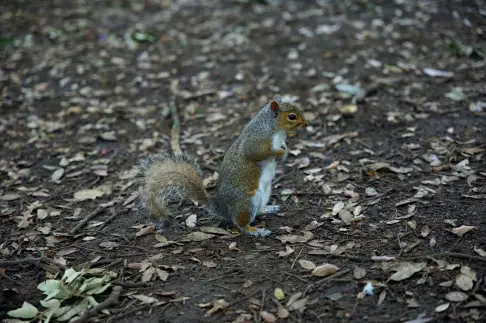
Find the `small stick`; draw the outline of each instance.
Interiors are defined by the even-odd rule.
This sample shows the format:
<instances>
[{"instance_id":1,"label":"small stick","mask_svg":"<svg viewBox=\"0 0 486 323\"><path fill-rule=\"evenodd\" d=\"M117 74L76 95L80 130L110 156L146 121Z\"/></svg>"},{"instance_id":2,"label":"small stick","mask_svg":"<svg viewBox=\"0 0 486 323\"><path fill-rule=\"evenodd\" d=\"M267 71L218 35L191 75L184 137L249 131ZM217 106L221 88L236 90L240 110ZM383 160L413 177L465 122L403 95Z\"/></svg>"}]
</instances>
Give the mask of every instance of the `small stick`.
<instances>
[{"instance_id":1,"label":"small stick","mask_svg":"<svg viewBox=\"0 0 486 323\"><path fill-rule=\"evenodd\" d=\"M312 287L321 285L335 279L335 278L343 276L350 272L350 270L348 269L344 269L346 270L343 270L334 274L334 275L326 277L316 282L314 282L307 286L307 287L303 293L303 295L306 295L307 293Z\"/></svg>"},{"instance_id":2,"label":"small stick","mask_svg":"<svg viewBox=\"0 0 486 323\"><path fill-rule=\"evenodd\" d=\"M73 323L80 323L87 322L91 318L101 311L108 308L113 305L117 305L119 302L119 297L122 290L122 287L118 286L114 286L112 291L108 298L106 299L102 302L97 305L86 311L78 318L73 321L70 322Z\"/></svg>"},{"instance_id":3,"label":"small stick","mask_svg":"<svg viewBox=\"0 0 486 323\"><path fill-rule=\"evenodd\" d=\"M51 259L47 257L40 257L38 258L25 258L23 259L6 261L0 260L0 267L7 267L24 264L33 264L37 266L40 266L42 262L46 263L51 264L56 267L66 270L67 268L65 265L58 263Z\"/></svg>"},{"instance_id":4,"label":"small stick","mask_svg":"<svg viewBox=\"0 0 486 323\"><path fill-rule=\"evenodd\" d=\"M305 244L301 249L299 253L294 260L291 266L290 270L292 270L296 262L300 256L303 251L305 247Z\"/></svg>"},{"instance_id":5,"label":"small stick","mask_svg":"<svg viewBox=\"0 0 486 323\"><path fill-rule=\"evenodd\" d=\"M171 115L172 119L171 140L171 148L174 153L174 154L178 155L182 153L182 151L180 145L180 133L181 129L179 116L177 111L177 107L173 99L170 104Z\"/></svg>"},{"instance_id":6,"label":"small stick","mask_svg":"<svg viewBox=\"0 0 486 323\"><path fill-rule=\"evenodd\" d=\"M436 258L445 257L449 257L465 259L473 260L478 261L486 261L486 257L483 257L454 252L442 252L442 253L426 255L422 256L412 257L403 258L406 260L423 259L423 258L432 257L438 257Z\"/></svg>"},{"instance_id":7,"label":"small stick","mask_svg":"<svg viewBox=\"0 0 486 323\"><path fill-rule=\"evenodd\" d=\"M80 229L84 227L88 222L103 211L105 210L105 208L101 206L98 206L96 209L89 214L82 220L72 229L70 230L70 234L74 234L78 233Z\"/></svg>"},{"instance_id":8,"label":"small stick","mask_svg":"<svg viewBox=\"0 0 486 323\"><path fill-rule=\"evenodd\" d=\"M100 231L110 222L117 216L119 215L115 210L113 207L110 211L113 214L105 220L98 228L97 231Z\"/></svg>"}]
</instances>

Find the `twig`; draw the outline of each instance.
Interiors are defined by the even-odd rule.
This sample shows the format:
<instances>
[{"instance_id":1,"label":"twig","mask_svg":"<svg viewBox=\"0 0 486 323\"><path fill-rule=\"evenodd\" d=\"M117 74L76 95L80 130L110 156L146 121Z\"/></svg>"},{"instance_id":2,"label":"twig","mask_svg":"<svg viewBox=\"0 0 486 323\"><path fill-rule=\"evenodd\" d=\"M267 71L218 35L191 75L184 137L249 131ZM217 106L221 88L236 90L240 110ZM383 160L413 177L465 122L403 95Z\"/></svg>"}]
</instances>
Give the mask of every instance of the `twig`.
<instances>
[{"instance_id":1,"label":"twig","mask_svg":"<svg viewBox=\"0 0 486 323\"><path fill-rule=\"evenodd\" d=\"M107 323L123 318L125 318L129 315L137 312L143 310L150 308L152 304L147 303L140 306L134 308L125 312L115 315L111 317L107 320ZM168 304L165 306L169 305L171 304Z\"/></svg>"},{"instance_id":2,"label":"twig","mask_svg":"<svg viewBox=\"0 0 486 323\"><path fill-rule=\"evenodd\" d=\"M334 275L326 277L316 282L311 283L305 290L303 294L304 295L306 295L309 290L313 287L318 287L323 284L328 282L334 279L345 275L349 273L351 271L348 269L344 269L346 270L343 270L334 274Z\"/></svg>"},{"instance_id":3,"label":"twig","mask_svg":"<svg viewBox=\"0 0 486 323\"><path fill-rule=\"evenodd\" d=\"M113 208L109 211L113 214L105 220L98 228L97 231L101 231L104 227L116 217L120 214L118 212L117 214L114 208ZM123 213L125 213L124 211ZM125 210L126 212L126 209Z\"/></svg>"},{"instance_id":4,"label":"twig","mask_svg":"<svg viewBox=\"0 0 486 323\"><path fill-rule=\"evenodd\" d=\"M300 256L303 251L305 247L305 244L301 249L300 251L294 260L291 266L290 270L292 270L296 262Z\"/></svg>"},{"instance_id":5,"label":"twig","mask_svg":"<svg viewBox=\"0 0 486 323\"><path fill-rule=\"evenodd\" d=\"M483 257L454 252L444 252L440 253L434 254L420 256L403 258L406 260L413 260L426 258L433 257L439 258L442 257L449 257L465 259L473 260L478 261L486 261L486 257Z\"/></svg>"},{"instance_id":6,"label":"twig","mask_svg":"<svg viewBox=\"0 0 486 323\"><path fill-rule=\"evenodd\" d=\"M7 267L24 264L33 264L37 266L41 266L42 262L50 264L61 269L66 270L67 268L65 265L58 263L51 259L47 257L40 257L38 258L27 258L16 260L12 260L6 261L0 260L0 267Z\"/></svg>"},{"instance_id":7,"label":"twig","mask_svg":"<svg viewBox=\"0 0 486 323\"><path fill-rule=\"evenodd\" d=\"M84 227L88 222L103 211L105 210L105 207L99 206L96 209L89 214L82 220L72 229L70 230L70 234L74 234L78 233L80 229Z\"/></svg>"},{"instance_id":8,"label":"twig","mask_svg":"<svg viewBox=\"0 0 486 323\"><path fill-rule=\"evenodd\" d=\"M125 282L114 282L113 284L117 286L121 286L127 288L135 288L146 287L150 287L151 285L150 283L140 282L133 282L127 281Z\"/></svg>"},{"instance_id":9,"label":"twig","mask_svg":"<svg viewBox=\"0 0 486 323\"><path fill-rule=\"evenodd\" d=\"M180 121L179 116L177 111L177 107L173 99L170 104L170 108L172 120L171 139L171 148L173 152L177 155L182 153L180 145L180 130L181 132Z\"/></svg>"},{"instance_id":10,"label":"twig","mask_svg":"<svg viewBox=\"0 0 486 323\"><path fill-rule=\"evenodd\" d=\"M94 316L101 311L119 303L119 297L122 290L122 287L118 286L114 286L112 291L108 298L104 300L104 301L93 307L87 311L86 311L78 318L73 321L70 322L72 323L80 323L87 322L90 318Z\"/></svg>"}]
</instances>

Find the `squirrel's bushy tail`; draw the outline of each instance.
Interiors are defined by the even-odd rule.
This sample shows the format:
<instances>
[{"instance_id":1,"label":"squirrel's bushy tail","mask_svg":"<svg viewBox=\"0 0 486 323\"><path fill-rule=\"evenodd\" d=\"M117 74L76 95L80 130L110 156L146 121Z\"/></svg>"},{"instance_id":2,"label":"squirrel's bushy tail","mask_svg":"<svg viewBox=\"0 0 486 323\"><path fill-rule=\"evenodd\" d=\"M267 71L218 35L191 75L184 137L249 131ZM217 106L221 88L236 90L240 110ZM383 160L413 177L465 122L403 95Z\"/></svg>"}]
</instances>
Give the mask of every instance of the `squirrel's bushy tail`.
<instances>
[{"instance_id":1,"label":"squirrel's bushy tail","mask_svg":"<svg viewBox=\"0 0 486 323\"><path fill-rule=\"evenodd\" d=\"M153 218L160 221L168 220L169 214L167 207L167 199L174 197L178 197L185 196L197 202L205 202L209 199L207 193L204 187L201 170L195 159L191 156L186 154L175 155L173 154L162 153L153 155L141 160L140 166L143 179L143 185L141 195L142 206L150 215Z\"/></svg>"}]
</instances>

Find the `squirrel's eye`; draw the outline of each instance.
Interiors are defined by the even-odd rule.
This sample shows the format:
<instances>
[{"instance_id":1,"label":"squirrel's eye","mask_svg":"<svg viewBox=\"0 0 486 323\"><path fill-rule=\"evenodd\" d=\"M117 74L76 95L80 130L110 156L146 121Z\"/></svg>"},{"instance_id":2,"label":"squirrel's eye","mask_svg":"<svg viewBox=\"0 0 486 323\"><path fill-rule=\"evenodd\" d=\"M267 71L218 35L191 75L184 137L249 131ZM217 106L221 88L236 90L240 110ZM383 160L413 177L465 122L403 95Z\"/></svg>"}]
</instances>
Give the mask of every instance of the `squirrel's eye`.
<instances>
[{"instance_id":1,"label":"squirrel's eye","mask_svg":"<svg viewBox=\"0 0 486 323\"><path fill-rule=\"evenodd\" d=\"M297 114L291 113L288 115L288 119L291 120L296 120L297 116L295 115Z\"/></svg>"}]
</instances>

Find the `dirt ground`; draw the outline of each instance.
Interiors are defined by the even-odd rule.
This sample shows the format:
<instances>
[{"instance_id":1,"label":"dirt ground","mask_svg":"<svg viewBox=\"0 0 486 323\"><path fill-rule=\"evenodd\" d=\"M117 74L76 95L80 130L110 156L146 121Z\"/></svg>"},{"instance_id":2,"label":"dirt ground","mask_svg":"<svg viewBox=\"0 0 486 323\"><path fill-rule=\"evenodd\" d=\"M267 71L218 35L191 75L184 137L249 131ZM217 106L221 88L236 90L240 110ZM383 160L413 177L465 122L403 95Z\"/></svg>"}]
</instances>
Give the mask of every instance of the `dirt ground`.
<instances>
[{"instance_id":1,"label":"dirt ground","mask_svg":"<svg viewBox=\"0 0 486 323\"><path fill-rule=\"evenodd\" d=\"M36 286L47 279L61 278L65 269L86 264L116 273L113 284L122 287L118 303L110 305L110 314L94 314L101 322L437 322L486 322L486 141L486 4L484 0L468 1L399 0L327 1L121 0L15 1L0 4L0 179L0 319L14 323L7 313L27 302L42 310L45 296ZM225 231L208 222L202 209L187 202L175 207L172 229L160 234L135 212L138 184L136 175L139 158L171 147L171 107L176 107L181 121L181 148L198 157L211 192L221 157L242 128L275 93L301 106L312 125L288 141L291 156L279 166L271 202L283 206L278 215L260 217L256 224L274 231L272 237L256 238ZM100 303L110 295L111 288L94 297ZM73 230L89 213L94 216L81 228Z\"/></svg>"}]
</instances>

